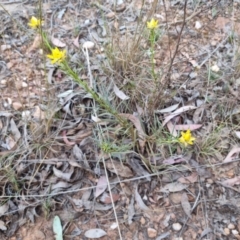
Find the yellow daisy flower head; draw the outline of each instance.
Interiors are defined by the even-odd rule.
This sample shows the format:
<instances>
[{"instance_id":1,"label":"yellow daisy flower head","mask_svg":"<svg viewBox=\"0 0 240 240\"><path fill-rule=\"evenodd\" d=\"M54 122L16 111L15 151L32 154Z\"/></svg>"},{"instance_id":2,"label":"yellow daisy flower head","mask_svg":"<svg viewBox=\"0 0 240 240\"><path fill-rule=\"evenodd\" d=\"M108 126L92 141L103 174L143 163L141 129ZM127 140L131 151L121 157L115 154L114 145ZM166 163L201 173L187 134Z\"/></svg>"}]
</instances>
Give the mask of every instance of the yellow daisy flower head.
<instances>
[{"instance_id":1,"label":"yellow daisy flower head","mask_svg":"<svg viewBox=\"0 0 240 240\"><path fill-rule=\"evenodd\" d=\"M196 138L192 137L191 132L192 131L188 130L185 132L182 131L181 133L181 137L179 138L179 142L185 145L185 146L189 145L193 145L193 144L195 140L195 139Z\"/></svg>"},{"instance_id":2,"label":"yellow daisy flower head","mask_svg":"<svg viewBox=\"0 0 240 240\"><path fill-rule=\"evenodd\" d=\"M41 20L36 18L37 17L32 16L32 17L29 22L28 25L32 28L34 29L37 28L42 25L42 21Z\"/></svg>"},{"instance_id":3,"label":"yellow daisy flower head","mask_svg":"<svg viewBox=\"0 0 240 240\"><path fill-rule=\"evenodd\" d=\"M158 20L156 20L153 18L152 17L151 21L147 22L147 28L150 29L154 29L158 27Z\"/></svg>"},{"instance_id":4,"label":"yellow daisy flower head","mask_svg":"<svg viewBox=\"0 0 240 240\"><path fill-rule=\"evenodd\" d=\"M50 60L51 58L51 63L53 64L62 62L66 57L66 50L60 51L62 50L60 50L56 47L55 49L51 49L51 54L48 54L47 56Z\"/></svg>"}]
</instances>

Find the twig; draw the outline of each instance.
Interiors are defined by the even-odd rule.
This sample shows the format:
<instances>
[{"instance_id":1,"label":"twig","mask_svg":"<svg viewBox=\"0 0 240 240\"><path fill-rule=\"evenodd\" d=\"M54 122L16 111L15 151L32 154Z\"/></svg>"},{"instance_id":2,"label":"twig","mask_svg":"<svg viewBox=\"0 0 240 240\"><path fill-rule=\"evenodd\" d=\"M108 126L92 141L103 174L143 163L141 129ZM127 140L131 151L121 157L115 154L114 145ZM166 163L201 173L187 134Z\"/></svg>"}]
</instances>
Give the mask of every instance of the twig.
<instances>
[{"instance_id":1,"label":"twig","mask_svg":"<svg viewBox=\"0 0 240 240\"><path fill-rule=\"evenodd\" d=\"M167 71L167 79L169 78L170 80L170 74L173 64L175 58L178 52L179 47L182 34L184 28L186 23L186 13L187 15L186 11L187 5L188 0L185 0L184 9L184 13L182 26L179 34L178 37L176 48L174 52L173 57L171 59L170 65ZM166 1L164 0L163 0L164 2ZM169 82L170 84L170 81Z\"/></svg>"}]
</instances>

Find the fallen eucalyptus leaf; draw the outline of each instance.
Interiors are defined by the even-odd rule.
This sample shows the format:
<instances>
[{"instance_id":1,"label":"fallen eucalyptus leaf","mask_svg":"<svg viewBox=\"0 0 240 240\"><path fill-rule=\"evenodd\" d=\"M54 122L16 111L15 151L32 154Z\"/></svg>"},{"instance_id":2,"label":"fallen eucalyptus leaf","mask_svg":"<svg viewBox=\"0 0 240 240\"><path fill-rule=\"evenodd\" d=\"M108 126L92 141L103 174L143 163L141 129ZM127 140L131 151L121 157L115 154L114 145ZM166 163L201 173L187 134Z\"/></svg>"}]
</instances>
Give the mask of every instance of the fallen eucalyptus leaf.
<instances>
[{"instance_id":1,"label":"fallen eucalyptus leaf","mask_svg":"<svg viewBox=\"0 0 240 240\"><path fill-rule=\"evenodd\" d=\"M87 231L86 231L84 235L86 236L84 237L90 238L94 238L94 239L103 237L104 236L107 234L104 230L100 229L91 229Z\"/></svg>"},{"instance_id":2,"label":"fallen eucalyptus leaf","mask_svg":"<svg viewBox=\"0 0 240 240\"><path fill-rule=\"evenodd\" d=\"M117 96L122 100L126 100L129 99L129 96L128 96L115 85L114 86L114 92L116 95Z\"/></svg>"},{"instance_id":3,"label":"fallen eucalyptus leaf","mask_svg":"<svg viewBox=\"0 0 240 240\"><path fill-rule=\"evenodd\" d=\"M99 196L106 190L107 186L107 180L106 176L101 176L98 180L97 187L96 185L95 198L97 198Z\"/></svg>"},{"instance_id":4,"label":"fallen eucalyptus leaf","mask_svg":"<svg viewBox=\"0 0 240 240\"><path fill-rule=\"evenodd\" d=\"M181 204L184 211L189 218L193 218L191 216L191 206L188 200L187 194L184 192L181 197Z\"/></svg>"},{"instance_id":5,"label":"fallen eucalyptus leaf","mask_svg":"<svg viewBox=\"0 0 240 240\"><path fill-rule=\"evenodd\" d=\"M63 232L61 222L59 217L57 216L55 216L53 222L53 231L55 235L55 240L63 240L63 239L62 230Z\"/></svg>"}]
</instances>

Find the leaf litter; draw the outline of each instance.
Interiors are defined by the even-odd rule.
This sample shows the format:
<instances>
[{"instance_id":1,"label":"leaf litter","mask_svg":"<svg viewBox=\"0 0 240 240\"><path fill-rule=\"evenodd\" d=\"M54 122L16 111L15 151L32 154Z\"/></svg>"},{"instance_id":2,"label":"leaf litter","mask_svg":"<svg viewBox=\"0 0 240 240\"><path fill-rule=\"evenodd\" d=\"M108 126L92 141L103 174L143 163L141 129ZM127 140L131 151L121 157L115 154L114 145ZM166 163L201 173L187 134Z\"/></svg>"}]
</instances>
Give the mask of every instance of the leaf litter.
<instances>
[{"instance_id":1,"label":"leaf litter","mask_svg":"<svg viewBox=\"0 0 240 240\"><path fill-rule=\"evenodd\" d=\"M92 112L92 98L84 92L58 69L46 66L49 72L48 81L51 86L47 89L43 80L45 76L45 69L39 62L42 51L38 35L29 42L29 35L16 30L6 13L0 14L3 24L1 44L2 54L1 62L6 61L0 69L0 81L2 100L0 112L0 152L2 168L0 175L2 183L1 192L1 228L9 237L15 235L18 228L24 237L23 226L27 219L33 222L43 213L47 215L52 211L60 211L59 216L70 236L77 229L77 236L91 230L89 237L93 238L106 237L113 239L117 236L116 230L105 227L106 222L105 214L115 220L112 214L114 206L119 219L127 221L135 232L136 239L140 239L145 225L141 225L142 230L134 226L141 217L143 222L152 223L150 212L162 209L163 219L158 221L160 226L164 226L164 232L159 230L157 239L172 238L174 234L171 227L171 221L182 223L180 211L192 218L193 228L188 224L181 234L189 234L190 238L195 240L193 230L199 227L198 238L214 233L222 234L221 238L227 237L218 229L225 229L224 221L233 221L234 226L238 229L238 222L225 214L222 208L231 209L231 203L220 206L214 199L216 195L225 198L233 198L238 190L239 181L238 162L238 147L232 147L239 142L238 129L238 87L233 80L228 82L220 79L237 79L236 73L231 73L231 69L237 62L232 62L233 43L224 41L223 32L219 32L229 27L230 17L212 16L213 11L197 16L198 11L189 2L187 23L189 30L185 32L180 51L181 64L174 62L175 77L162 97L164 103L155 109L157 127L156 136L162 139L166 136L157 130L167 125L169 132L178 137L178 131L193 130L198 141L194 149L182 149L176 145L159 145L155 135L149 130L148 111L143 102L147 89L145 84L141 101L134 102L135 92L131 91L133 80L141 79L141 72L136 79L132 74L138 69L133 67L125 73L126 65L121 63L116 74L116 82L112 83L100 68L107 62L103 60L95 60L96 52L91 53L90 59L93 69L94 76L98 78L98 88L109 86L109 100L112 104L114 99L121 110L120 115L126 119L136 134L130 138L123 134L125 139L118 145L136 140L140 147L139 156L133 158L131 153L122 151L118 154L103 155L95 138L100 133L99 126L106 136L120 139L122 129L115 125L111 117L101 112ZM117 12L111 3L106 4L94 3L96 16L91 15L88 8L82 7L83 15L79 15L75 36L69 40L67 36L73 28L69 17L77 13L78 5L73 1L70 6L58 1L59 9L47 8L51 21L52 44L58 47L67 47L69 54L75 54L76 47L80 47L85 40L94 41L97 50L102 51L101 44L109 41L106 29L110 27L120 31L119 42L123 45L125 36L130 32L136 32L135 19L141 19L134 2L128 6L125 2L117 6ZM206 192L209 215L217 220L201 227L196 224L202 220L206 221L203 208L193 213L189 210L193 201L198 200L194 194L199 180ZM159 40L159 48L154 61L159 69L166 61L168 54L164 44L164 34ZM170 21L169 28L170 39L178 36L171 28L179 17L172 14L171 9L180 10L181 0L168 5ZM95 221L90 218L88 224L83 224L87 220L79 216L80 225L76 228L77 221L65 217L66 212L72 219L76 219L69 209L73 210L86 216L94 215L105 229L99 229ZM104 174L102 159L105 155L107 171L109 177L114 205L113 207L108 189L99 185ZM174 206L168 198L168 193L180 193L182 197L180 206L176 212L171 212ZM213 142L212 131L226 124L236 123L233 129L230 125L227 135L220 130L215 146ZM31 5L27 12L19 11L13 16L22 26L26 25L26 13L32 15ZM137 105L138 117L134 113L123 108L124 103ZM133 231L120 223L120 227L129 239L133 239ZM85 64L83 57L76 53L73 67L78 68L77 63ZM216 176L220 178L224 191L215 186ZM150 159L156 159L165 165L158 169ZM161 17L160 25L164 26L165 14L159 9ZM106 22L101 19L101 10L107 13ZM199 34L200 41L196 43L190 38ZM82 69L78 74L86 80L86 74ZM193 152L190 159L181 154L188 152ZM206 38L206 26L213 27ZM132 188L133 181L138 181L138 188ZM91 116L98 117L103 124L96 121ZM168 93L176 90L175 97ZM212 1L211 10L217 7ZM49 109L49 102L56 104ZM207 230L209 224L214 231ZM231 165L235 167L236 173L231 169ZM90 16L83 20L80 16ZM46 236L54 231L50 229ZM27 61L22 54L27 54ZM232 130L235 136L229 135ZM237 211L240 206L234 205ZM126 26L121 24L127 20ZM130 151L138 151L136 147ZM14 90L13 83L18 87ZM168 183L163 181L166 176Z\"/></svg>"}]
</instances>

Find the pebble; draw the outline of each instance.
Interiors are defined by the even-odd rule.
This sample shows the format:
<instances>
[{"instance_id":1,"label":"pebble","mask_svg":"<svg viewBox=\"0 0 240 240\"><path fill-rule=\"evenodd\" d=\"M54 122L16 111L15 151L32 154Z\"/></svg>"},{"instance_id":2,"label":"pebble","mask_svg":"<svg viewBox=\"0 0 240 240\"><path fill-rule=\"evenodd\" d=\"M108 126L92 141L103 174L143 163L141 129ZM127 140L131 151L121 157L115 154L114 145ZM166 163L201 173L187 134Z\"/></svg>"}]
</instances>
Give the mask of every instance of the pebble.
<instances>
[{"instance_id":1,"label":"pebble","mask_svg":"<svg viewBox=\"0 0 240 240\"><path fill-rule=\"evenodd\" d=\"M1 45L1 50L2 52L8 49L11 49L11 45Z\"/></svg>"},{"instance_id":2,"label":"pebble","mask_svg":"<svg viewBox=\"0 0 240 240\"><path fill-rule=\"evenodd\" d=\"M20 110L23 106L20 102L13 102L12 105L13 109L16 110Z\"/></svg>"},{"instance_id":3,"label":"pebble","mask_svg":"<svg viewBox=\"0 0 240 240\"><path fill-rule=\"evenodd\" d=\"M236 230L232 230L232 234L234 235L238 235L240 233Z\"/></svg>"},{"instance_id":4,"label":"pebble","mask_svg":"<svg viewBox=\"0 0 240 240\"><path fill-rule=\"evenodd\" d=\"M1 80L1 84L4 85L8 84L7 83L7 80Z\"/></svg>"},{"instance_id":5,"label":"pebble","mask_svg":"<svg viewBox=\"0 0 240 240\"><path fill-rule=\"evenodd\" d=\"M229 229L235 229L235 228L234 224L230 223L228 226Z\"/></svg>"},{"instance_id":6,"label":"pebble","mask_svg":"<svg viewBox=\"0 0 240 240\"><path fill-rule=\"evenodd\" d=\"M140 221L143 226L146 222L145 218L143 217L141 217Z\"/></svg>"},{"instance_id":7,"label":"pebble","mask_svg":"<svg viewBox=\"0 0 240 240\"><path fill-rule=\"evenodd\" d=\"M172 226L173 230L177 231L181 230L182 226L180 223L174 223Z\"/></svg>"},{"instance_id":8,"label":"pebble","mask_svg":"<svg viewBox=\"0 0 240 240\"><path fill-rule=\"evenodd\" d=\"M156 230L152 228L148 228L147 231L149 239L150 238L155 238L157 235L157 231Z\"/></svg>"},{"instance_id":9,"label":"pebble","mask_svg":"<svg viewBox=\"0 0 240 240\"><path fill-rule=\"evenodd\" d=\"M198 21L195 22L195 27L196 29L200 29L202 26L202 24Z\"/></svg>"},{"instance_id":10,"label":"pebble","mask_svg":"<svg viewBox=\"0 0 240 240\"><path fill-rule=\"evenodd\" d=\"M87 41L83 43L83 48L86 49L90 49L94 47L94 43L90 41Z\"/></svg>"},{"instance_id":11,"label":"pebble","mask_svg":"<svg viewBox=\"0 0 240 240\"><path fill-rule=\"evenodd\" d=\"M29 85L25 82L22 82L22 87L25 88Z\"/></svg>"},{"instance_id":12,"label":"pebble","mask_svg":"<svg viewBox=\"0 0 240 240\"><path fill-rule=\"evenodd\" d=\"M226 228L224 228L224 233L226 236L230 235L230 229Z\"/></svg>"}]
</instances>

